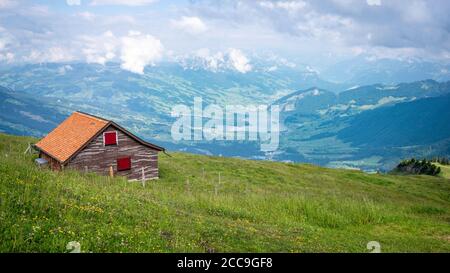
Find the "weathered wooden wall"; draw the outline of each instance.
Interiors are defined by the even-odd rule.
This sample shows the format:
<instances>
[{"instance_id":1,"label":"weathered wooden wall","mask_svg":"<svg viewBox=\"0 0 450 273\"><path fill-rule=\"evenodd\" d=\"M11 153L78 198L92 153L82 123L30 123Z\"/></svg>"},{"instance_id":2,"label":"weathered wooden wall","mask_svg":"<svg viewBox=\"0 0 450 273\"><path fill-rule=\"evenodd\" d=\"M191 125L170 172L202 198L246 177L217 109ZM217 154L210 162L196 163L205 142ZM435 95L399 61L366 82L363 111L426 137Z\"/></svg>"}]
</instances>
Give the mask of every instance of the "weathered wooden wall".
<instances>
[{"instance_id":1,"label":"weathered wooden wall","mask_svg":"<svg viewBox=\"0 0 450 273\"><path fill-rule=\"evenodd\" d=\"M48 161L48 164L51 170L61 171L61 164L56 160L52 157L41 151L39 155L39 157L44 159Z\"/></svg>"},{"instance_id":2,"label":"weathered wooden wall","mask_svg":"<svg viewBox=\"0 0 450 273\"><path fill-rule=\"evenodd\" d=\"M104 146L103 141L103 132L66 164L66 168L71 168L83 171L87 168L88 172L95 172L105 175L109 175L110 166L112 166L114 171L114 175L126 176L130 180L141 180L142 176L142 168L144 168L145 179L153 179L158 178L158 151L155 150L141 144L118 129L111 125L104 132L113 131L117 131L118 139L118 145ZM117 158L126 157L131 156L131 170L117 172Z\"/></svg>"}]
</instances>

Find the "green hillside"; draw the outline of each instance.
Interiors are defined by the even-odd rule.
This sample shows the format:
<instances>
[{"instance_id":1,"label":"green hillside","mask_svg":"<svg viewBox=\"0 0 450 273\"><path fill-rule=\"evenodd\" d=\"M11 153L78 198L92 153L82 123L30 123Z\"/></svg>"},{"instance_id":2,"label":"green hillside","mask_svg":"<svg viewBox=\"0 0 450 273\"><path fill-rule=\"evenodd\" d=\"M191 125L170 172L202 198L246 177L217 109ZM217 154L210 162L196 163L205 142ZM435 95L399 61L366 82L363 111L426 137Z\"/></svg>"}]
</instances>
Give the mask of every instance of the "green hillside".
<instances>
[{"instance_id":1,"label":"green hillside","mask_svg":"<svg viewBox=\"0 0 450 273\"><path fill-rule=\"evenodd\" d=\"M450 252L450 180L438 177L413 176L372 175L356 171L326 169L310 165L263 162L175 153L171 158L161 153L160 160L161 179L147 183L145 187L138 183L130 183L120 178L115 179L68 171L60 173L37 169L32 162L33 156L23 154L28 142L35 139L0 134L0 252L66 252L66 244L72 241L80 242L82 252L347 252L368 252L366 246L369 241L379 241L383 252Z\"/></svg>"},{"instance_id":2,"label":"green hillside","mask_svg":"<svg viewBox=\"0 0 450 273\"><path fill-rule=\"evenodd\" d=\"M437 163L433 163L437 166L441 168L440 176L445 178L450 179L450 166L448 165L444 165Z\"/></svg>"}]
</instances>

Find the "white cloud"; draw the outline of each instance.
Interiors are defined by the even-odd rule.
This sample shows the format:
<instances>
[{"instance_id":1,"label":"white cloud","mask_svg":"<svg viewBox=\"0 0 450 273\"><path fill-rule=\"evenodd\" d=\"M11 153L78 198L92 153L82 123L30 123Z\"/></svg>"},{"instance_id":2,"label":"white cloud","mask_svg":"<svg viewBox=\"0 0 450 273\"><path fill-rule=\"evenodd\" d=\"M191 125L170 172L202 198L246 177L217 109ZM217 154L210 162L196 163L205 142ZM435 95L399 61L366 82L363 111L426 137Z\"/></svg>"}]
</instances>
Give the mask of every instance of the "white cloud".
<instances>
[{"instance_id":1,"label":"white cloud","mask_svg":"<svg viewBox=\"0 0 450 273\"><path fill-rule=\"evenodd\" d=\"M414 23L424 23L428 21L429 21L433 22L434 18L432 18L431 14L426 2L420 1L411 1L411 3L405 6L404 10L402 11L404 12L403 17L407 22Z\"/></svg>"},{"instance_id":2,"label":"white cloud","mask_svg":"<svg viewBox=\"0 0 450 273\"><path fill-rule=\"evenodd\" d=\"M146 65L152 65L157 61L161 59L163 54L163 44L157 39L150 35L145 35L138 31L130 30L127 36L119 37L114 35L113 31L108 31L99 36L82 36L80 42L85 45L82 51L85 58L88 63L97 63L103 65L109 61L120 60L121 62L121 68L135 73L142 74Z\"/></svg>"},{"instance_id":3,"label":"white cloud","mask_svg":"<svg viewBox=\"0 0 450 273\"><path fill-rule=\"evenodd\" d=\"M74 68L70 65L65 65L58 68L58 74L61 75L65 75L67 71L72 71L73 69Z\"/></svg>"},{"instance_id":4,"label":"white cloud","mask_svg":"<svg viewBox=\"0 0 450 273\"><path fill-rule=\"evenodd\" d=\"M47 18L53 15L50 10L49 7L50 6L42 5L34 5L20 11L25 15L31 17L47 17Z\"/></svg>"},{"instance_id":5,"label":"white cloud","mask_svg":"<svg viewBox=\"0 0 450 273\"><path fill-rule=\"evenodd\" d=\"M1 52L0 55L0 61L6 61L7 64L8 62L8 64L13 62L15 57L15 55L14 54L10 52L7 52L3 54Z\"/></svg>"},{"instance_id":6,"label":"white cloud","mask_svg":"<svg viewBox=\"0 0 450 273\"><path fill-rule=\"evenodd\" d=\"M15 55L12 51L14 50L12 46L13 45L14 45L15 40L13 36L2 27L0 25L0 61L6 61L7 63L11 63L15 60Z\"/></svg>"},{"instance_id":7,"label":"white cloud","mask_svg":"<svg viewBox=\"0 0 450 273\"><path fill-rule=\"evenodd\" d=\"M51 47L45 55L46 57L47 62L57 62L71 60L72 58L71 53L70 55L67 51L60 47Z\"/></svg>"},{"instance_id":8,"label":"white cloud","mask_svg":"<svg viewBox=\"0 0 450 273\"><path fill-rule=\"evenodd\" d=\"M218 52L214 54L210 54L210 50L206 48L205 48L198 50L195 54L195 56L203 60L204 64L203 64L206 69L216 72L217 71L222 67L225 62L225 57L223 53L222 52Z\"/></svg>"},{"instance_id":9,"label":"white cloud","mask_svg":"<svg viewBox=\"0 0 450 273\"><path fill-rule=\"evenodd\" d=\"M382 2L381 4L381 0L366 0L367 4L370 6L381 6Z\"/></svg>"},{"instance_id":10,"label":"white cloud","mask_svg":"<svg viewBox=\"0 0 450 273\"><path fill-rule=\"evenodd\" d=\"M77 15L85 20L90 21L94 20L96 16L93 13L85 11L86 12L81 12L77 14Z\"/></svg>"},{"instance_id":11,"label":"white cloud","mask_svg":"<svg viewBox=\"0 0 450 273\"><path fill-rule=\"evenodd\" d=\"M304 1L282 1L276 2L264 1L259 3L261 7L267 8L270 9L283 9L289 12L296 12L302 9L307 5Z\"/></svg>"},{"instance_id":12,"label":"white cloud","mask_svg":"<svg viewBox=\"0 0 450 273\"><path fill-rule=\"evenodd\" d=\"M284 67L295 68L297 65L293 62L289 61L286 59L273 53L270 53L264 56L260 56L260 58L263 58L273 64L276 68L272 67L271 70L274 71L280 67Z\"/></svg>"},{"instance_id":13,"label":"white cloud","mask_svg":"<svg viewBox=\"0 0 450 273\"><path fill-rule=\"evenodd\" d=\"M214 72L218 72L225 68L226 61L225 60L225 55L221 52L211 53L208 48L201 48L190 54L178 55L168 56L172 57L172 61L179 63L184 69L192 69L194 70L203 69Z\"/></svg>"},{"instance_id":14,"label":"white cloud","mask_svg":"<svg viewBox=\"0 0 450 273\"><path fill-rule=\"evenodd\" d=\"M77 6L81 5L81 0L66 0L67 5L72 6Z\"/></svg>"},{"instance_id":15,"label":"white cloud","mask_svg":"<svg viewBox=\"0 0 450 273\"><path fill-rule=\"evenodd\" d=\"M15 55L13 53L9 52L7 53L6 54L6 60L8 63L12 63L15 57Z\"/></svg>"},{"instance_id":16,"label":"white cloud","mask_svg":"<svg viewBox=\"0 0 450 273\"><path fill-rule=\"evenodd\" d=\"M116 56L116 52L119 46L119 39L110 31L108 31L99 36L84 36L81 38L85 46L82 51L88 63L96 63L104 65L107 62L112 60Z\"/></svg>"},{"instance_id":17,"label":"white cloud","mask_svg":"<svg viewBox=\"0 0 450 273\"><path fill-rule=\"evenodd\" d=\"M329 65L336 58L342 59L376 51L376 56L397 56L396 51L403 56L416 56L421 58L448 62L450 58L450 36L448 30L450 1L441 0L434 4L424 0L398 0L394 1L372 0L329 0L325 1L303 0L268 0L252 1L232 0L215 3L218 1L185 1L179 5L163 4L167 9L160 6L142 6L157 2L153 0L68 0L60 1L63 5L79 3L85 7L79 11L77 6L70 8L69 14L58 12L57 0L33 5L32 1L10 0L0 0L0 10L4 18L16 18L5 22L12 38L2 53L9 52L14 53L16 61L22 60L34 49L38 52L44 52L55 46L68 49L77 60L85 60L87 54L90 60L102 63L111 58L115 61L120 61L121 51L121 37L130 29L141 29L144 33L150 33L164 41L165 48L171 49L178 54L188 54L194 50L203 47L210 48L213 52L199 61L204 63L213 70L228 68L231 59L229 51L224 51L215 57L217 51L232 47L255 52L273 51L288 56L296 56L297 60L317 66ZM78 37L99 34L109 29L113 30L116 35L115 40L117 44L112 54L105 46L87 46L87 41L81 43ZM117 5L140 6L135 8L120 6L87 6L92 5ZM202 34L195 37L189 35L181 35L181 31L192 34ZM241 71L247 71L246 65L238 66ZM12 10L2 8L12 6L18 3ZM322 56L334 56L326 59ZM0 40L4 38L0 32Z\"/></svg>"},{"instance_id":18,"label":"white cloud","mask_svg":"<svg viewBox=\"0 0 450 273\"><path fill-rule=\"evenodd\" d=\"M188 17L184 16L177 20L172 20L172 24L174 27L182 30L192 34L196 34L201 33L207 30L207 26L205 24L200 18L196 17Z\"/></svg>"},{"instance_id":19,"label":"white cloud","mask_svg":"<svg viewBox=\"0 0 450 273\"><path fill-rule=\"evenodd\" d=\"M213 72L217 72L224 71L228 69L235 70L241 73L246 73L252 70L252 66L250 65L249 60L244 54L241 50L233 48L229 49L225 52L220 51L213 53L207 48L202 48L192 53L179 56L175 56L173 60L179 63L183 68L188 69L195 69L193 70L203 69L208 70Z\"/></svg>"},{"instance_id":20,"label":"white cloud","mask_svg":"<svg viewBox=\"0 0 450 273\"><path fill-rule=\"evenodd\" d=\"M121 54L120 58L122 62L121 64L121 68L139 74L143 74L146 65L153 65L154 63L162 58L163 50L163 46L161 41L150 35L143 35L138 32L130 32L128 36L122 37L121 42Z\"/></svg>"},{"instance_id":21,"label":"white cloud","mask_svg":"<svg viewBox=\"0 0 450 273\"><path fill-rule=\"evenodd\" d=\"M130 30L128 33L129 36L137 36L141 35L141 32L139 31L134 30Z\"/></svg>"},{"instance_id":22,"label":"white cloud","mask_svg":"<svg viewBox=\"0 0 450 273\"><path fill-rule=\"evenodd\" d=\"M41 51L40 51L33 49L30 54L26 57L24 57L24 60L28 62L35 63L42 63L61 62L70 61L74 59L73 55L67 50L63 48L55 46L56 47L51 47L48 49Z\"/></svg>"},{"instance_id":23,"label":"white cloud","mask_svg":"<svg viewBox=\"0 0 450 273\"><path fill-rule=\"evenodd\" d=\"M231 65L238 71L242 73L250 72L252 68L247 57L240 51L240 50L232 48L230 49L229 50L229 60Z\"/></svg>"},{"instance_id":24,"label":"white cloud","mask_svg":"<svg viewBox=\"0 0 450 273\"><path fill-rule=\"evenodd\" d=\"M157 1L155 0L93 0L91 3L91 5L117 5L136 6L142 6L151 4Z\"/></svg>"},{"instance_id":25,"label":"white cloud","mask_svg":"<svg viewBox=\"0 0 450 273\"><path fill-rule=\"evenodd\" d=\"M18 3L16 1L12 0L0 0L0 9L3 8L9 8L14 6Z\"/></svg>"}]
</instances>

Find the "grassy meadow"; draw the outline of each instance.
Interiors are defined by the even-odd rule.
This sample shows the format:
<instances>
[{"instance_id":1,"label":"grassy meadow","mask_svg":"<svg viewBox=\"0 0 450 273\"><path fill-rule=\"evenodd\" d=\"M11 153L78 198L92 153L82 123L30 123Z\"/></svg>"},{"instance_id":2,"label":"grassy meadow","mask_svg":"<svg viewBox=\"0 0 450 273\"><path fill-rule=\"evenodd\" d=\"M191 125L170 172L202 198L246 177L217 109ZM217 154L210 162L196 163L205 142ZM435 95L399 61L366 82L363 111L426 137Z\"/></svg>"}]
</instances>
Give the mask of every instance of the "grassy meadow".
<instances>
[{"instance_id":1,"label":"grassy meadow","mask_svg":"<svg viewBox=\"0 0 450 273\"><path fill-rule=\"evenodd\" d=\"M450 179L450 165L444 165L437 163L432 163L441 168L441 171L439 175L440 176L444 178Z\"/></svg>"},{"instance_id":2,"label":"grassy meadow","mask_svg":"<svg viewBox=\"0 0 450 273\"><path fill-rule=\"evenodd\" d=\"M369 241L380 242L382 252L450 252L450 177L411 176L368 174L357 171L329 169L306 164L293 164L203 156L181 153L160 154L160 180L146 182L145 186L136 182L131 183L122 178L111 178L72 171L56 172L38 169L33 162L35 155L23 154L28 144L36 139L0 134L0 252L68 252L66 246L70 241L80 242L82 252L369 252L366 246Z\"/></svg>"}]
</instances>

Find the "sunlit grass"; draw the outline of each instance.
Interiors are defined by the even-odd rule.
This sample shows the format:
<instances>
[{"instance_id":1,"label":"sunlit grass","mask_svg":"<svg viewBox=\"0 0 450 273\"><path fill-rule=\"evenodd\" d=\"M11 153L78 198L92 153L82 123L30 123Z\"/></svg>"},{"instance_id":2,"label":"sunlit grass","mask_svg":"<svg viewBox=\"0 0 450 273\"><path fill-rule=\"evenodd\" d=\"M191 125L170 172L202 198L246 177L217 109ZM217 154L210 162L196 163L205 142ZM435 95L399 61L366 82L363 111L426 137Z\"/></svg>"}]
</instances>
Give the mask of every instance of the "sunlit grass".
<instances>
[{"instance_id":1,"label":"sunlit grass","mask_svg":"<svg viewBox=\"0 0 450 273\"><path fill-rule=\"evenodd\" d=\"M147 182L144 188L140 183L131 183L121 178L111 178L71 171L61 173L38 169L33 163L33 156L23 154L28 143L35 139L0 135L0 252L66 252L66 244L71 241L79 241L83 252L356 252L367 252L366 245L369 241L379 241L384 252L450 252L450 183L448 179L423 176L370 175L356 171L335 170L309 165L254 161L173 153L171 157L160 154L161 179Z\"/></svg>"},{"instance_id":2,"label":"sunlit grass","mask_svg":"<svg viewBox=\"0 0 450 273\"><path fill-rule=\"evenodd\" d=\"M440 176L445 178L450 179L450 166L448 165L444 165L437 163L432 163L434 164L441 168L441 171L439 175Z\"/></svg>"}]
</instances>

